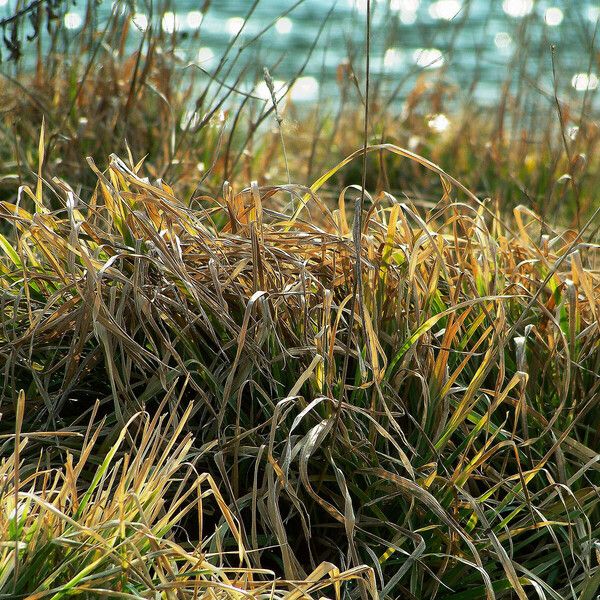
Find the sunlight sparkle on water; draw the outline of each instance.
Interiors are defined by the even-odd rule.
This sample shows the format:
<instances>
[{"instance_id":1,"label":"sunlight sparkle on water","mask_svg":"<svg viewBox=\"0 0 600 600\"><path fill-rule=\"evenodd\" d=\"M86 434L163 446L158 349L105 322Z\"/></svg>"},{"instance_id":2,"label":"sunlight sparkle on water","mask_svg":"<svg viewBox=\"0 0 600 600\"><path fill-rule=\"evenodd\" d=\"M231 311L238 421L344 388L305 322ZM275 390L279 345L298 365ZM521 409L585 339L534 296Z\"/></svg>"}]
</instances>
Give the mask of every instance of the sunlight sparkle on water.
<instances>
[{"instance_id":1,"label":"sunlight sparkle on water","mask_svg":"<svg viewBox=\"0 0 600 600\"><path fill-rule=\"evenodd\" d=\"M572 126L567 129L567 134L569 138L573 141L577 138L579 131L579 127L577 126Z\"/></svg>"},{"instance_id":2,"label":"sunlight sparkle on water","mask_svg":"<svg viewBox=\"0 0 600 600\"><path fill-rule=\"evenodd\" d=\"M367 0L348 0L350 7L358 10L361 12L366 12L367 10Z\"/></svg>"},{"instance_id":3,"label":"sunlight sparkle on water","mask_svg":"<svg viewBox=\"0 0 600 600\"><path fill-rule=\"evenodd\" d=\"M229 34L233 36L238 34L242 29L244 25L244 19L241 17L232 17L227 20L226 25L227 30Z\"/></svg>"},{"instance_id":4,"label":"sunlight sparkle on water","mask_svg":"<svg viewBox=\"0 0 600 600\"><path fill-rule=\"evenodd\" d=\"M587 19L594 23L600 18L600 7L596 6L590 6L587 10Z\"/></svg>"},{"instance_id":5,"label":"sunlight sparkle on water","mask_svg":"<svg viewBox=\"0 0 600 600\"><path fill-rule=\"evenodd\" d=\"M512 43L512 39L509 33L505 32L500 32L495 35L494 42L496 46L500 49L504 49L509 47Z\"/></svg>"},{"instance_id":6,"label":"sunlight sparkle on water","mask_svg":"<svg viewBox=\"0 0 600 600\"><path fill-rule=\"evenodd\" d=\"M560 8L556 7L550 7L546 10L544 18L547 25L552 26L557 26L561 24L563 20L564 16L563 12Z\"/></svg>"},{"instance_id":7,"label":"sunlight sparkle on water","mask_svg":"<svg viewBox=\"0 0 600 600\"><path fill-rule=\"evenodd\" d=\"M187 13L186 19L187 25L190 29L198 29L202 23L203 17L203 13L199 11L191 11Z\"/></svg>"},{"instance_id":8,"label":"sunlight sparkle on water","mask_svg":"<svg viewBox=\"0 0 600 600\"><path fill-rule=\"evenodd\" d=\"M211 48L207 47L201 47L198 51L197 57L197 61L205 66L206 64L211 62L214 57L214 54Z\"/></svg>"},{"instance_id":9,"label":"sunlight sparkle on water","mask_svg":"<svg viewBox=\"0 0 600 600\"><path fill-rule=\"evenodd\" d=\"M254 89L253 94L263 100L270 102L272 101L271 94L267 83L264 81L259 82ZM285 82L281 80L274 80L273 85L276 99L278 100L284 95L287 90L287 86Z\"/></svg>"},{"instance_id":10,"label":"sunlight sparkle on water","mask_svg":"<svg viewBox=\"0 0 600 600\"><path fill-rule=\"evenodd\" d=\"M533 0L504 0L502 4L502 8L506 14L512 17L523 17L531 13L533 9Z\"/></svg>"},{"instance_id":11,"label":"sunlight sparkle on water","mask_svg":"<svg viewBox=\"0 0 600 600\"><path fill-rule=\"evenodd\" d=\"M134 25L138 29L143 32L147 30L148 26L148 18L145 14L141 13L135 13L132 17L132 21Z\"/></svg>"},{"instance_id":12,"label":"sunlight sparkle on water","mask_svg":"<svg viewBox=\"0 0 600 600\"><path fill-rule=\"evenodd\" d=\"M390 0L390 9L394 11L401 11L409 13L416 13L419 8L420 4L420 0Z\"/></svg>"},{"instance_id":13,"label":"sunlight sparkle on water","mask_svg":"<svg viewBox=\"0 0 600 600\"><path fill-rule=\"evenodd\" d=\"M460 11L462 7L460 2L457 0L439 0L431 5L429 8L429 14L434 19L452 20Z\"/></svg>"},{"instance_id":14,"label":"sunlight sparkle on water","mask_svg":"<svg viewBox=\"0 0 600 600\"><path fill-rule=\"evenodd\" d=\"M576 91L580 91L593 90L597 89L599 82L598 76L593 73L579 73L574 75L571 82L573 87Z\"/></svg>"},{"instance_id":15,"label":"sunlight sparkle on water","mask_svg":"<svg viewBox=\"0 0 600 600\"><path fill-rule=\"evenodd\" d=\"M82 23L82 17L78 13L74 12L69 12L64 15L64 24L67 29L77 29L81 27Z\"/></svg>"},{"instance_id":16,"label":"sunlight sparkle on water","mask_svg":"<svg viewBox=\"0 0 600 600\"><path fill-rule=\"evenodd\" d=\"M441 133L448 129L450 122L448 118L444 114L440 113L433 116L429 119L427 123L429 128L437 133Z\"/></svg>"},{"instance_id":17,"label":"sunlight sparkle on water","mask_svg":"<svg viewBox=\"0 0 600 600\"><path fill-rule=\"evenodd\" d=\"M390 69L397 67L402 63L402 52L397 48L390 48L386 50L384 57L384 67Z\"/></svg>"},{"instance_id":18,"label":"sunlight sparkle on water","mask_svg":"<svg viewBox=\"0 0 600 600\"><path fill-rule=\"evenodd\" d=\"M172 12L168 11L164 13L162 20L162 28L164 32L170 34L175 31L180 29L180 21L179 17Z\"/></svg>"},{"instance_id":19,"label":"sunlight sparkle on water","mask_svg":"<svg viewBox=\"0 0 600 600\"><path fill-rule=\"evenodd\" d=\"M400 21L405 25L410 25L416 22L417 18L417 14L416 12L404 11L400 11Z\"/></svg>"},{"instance_id":20,"label":"sunlight sparkle on water","mask_svg":"<svg viewBox=\"0 0 600 600\"><path fill-rule=\"evenodd\" d=\"M280 17L276 22L275 27L278 33L284 35L290 33L293 27L292 20L286 17Z\"/></svg>"},{"instance_id":21,"label":"sunlight sparkle on water","mask_svg":"<svg viewBox=\"0 0 600 600\"><path fill-rule=\"evenodd\" d=\"M290 96L293 101L314 101L318 98L319 84L315 78L311 76L304 76L298 78L292 86L290 90Z\"/></svg>"},{"instance_id":22,"label":"sunlight sparkle on water","mask_svg":"<svg viewBox=\"0 0 600 600\"><path fill-rule=\"evenodd\" d=\"M441 51L435 48L430 48L428 49L418 49L414 51L413 58L416 64L421 67L429 69L435 69L441 67L444 63L444 58Z\"/></svg>"}]
</instances>

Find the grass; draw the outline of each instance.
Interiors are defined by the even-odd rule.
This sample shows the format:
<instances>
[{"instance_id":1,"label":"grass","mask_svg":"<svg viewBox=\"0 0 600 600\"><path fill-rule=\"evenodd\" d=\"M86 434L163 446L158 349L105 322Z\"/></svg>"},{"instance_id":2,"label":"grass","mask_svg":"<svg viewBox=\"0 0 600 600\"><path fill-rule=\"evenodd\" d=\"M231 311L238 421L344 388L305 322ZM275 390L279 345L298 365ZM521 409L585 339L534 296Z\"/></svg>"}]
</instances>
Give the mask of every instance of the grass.
<instances>
[{"instance_id":1,"label":"grass","mask_svg":"<svg viewBox=\"0 0 600 600\"><path fill-rule=\"evenodd\" d=\"M4 167L0 182L0 197L9 200L37 172L39 128L43 117L46 128L44 174L74 180L77 187L90 195L96 182L84 159L89 156L102 165L109 155L144 157L148 176L167 179L181 198L219 194L224 180L243 187L253 180L269 185L289 180L309 183L362 145L362 96L359 79L364 77L360 54L349 42L347 59L339 63L336 94L312 107L293 102L289 94L279 101L277 116L273 105L241 90L243 84L252 89L265 78L257 44L269 45L276 19L251 43L244 37L234 37L212 70L177 57L180 39L155 25L142 34L134 27L130 6L123 4L124 16L120 22L117 10L98 32L92 3L85 7L86 20L80 33L67 36L58 19L39 32L49 47L36 46L34 71L17 66L1 70L0 158ZM472 99L482 70L475 70L472 85L463 98L449 82L448 65L436 72L420 71L412 89L406 76L391 85L385 74L373 75L368 136L372 144L387 142L416 151L452 174L480 198L488 197L508 211L523 203L551 225L581 227L594 210L595 191L600 182L599 133L595 117L596 91L574 94L565 89L559 50L552 53L553 73L541 69L514 88L512 78L528 61L538 62L525 24L515 32L515 52L495 107L481 107ZM366 178L369 190L388 190L399 196L407 196L420 207L430 208L437 200L436 177L388 154L373 155ZM335 200L338 188L363 181L359 160L328 184L323 196ZM450 116L450 127L439 133L429 125L438 113ZM314 43L312 54L317 56L326 40L326 29ZM401 45L397 31L388 31L385 43ZM193 44L202 44L203 27L191 34ZM582 30L580 35L593 50L595 37ZM156 22L168 6L156 5ZM247 24L252 18L254 2L248 7ZM451 25L460 32L464 21ZM222 83L228 72L233 84ZM304 73L300 68L290 82Z\"/></svg>"},{"instance_id":2,"label":"grass","mask_svg":"<svg viewBox=\"0 0 600 600\"><path fill-rule=\"evenodd\" d=\"M524 101L508 97L493 119L470 105L452 115L452 128L438 135L427 126L430 115L444 111L445 90L422 79L401 116L384 103L375 86L369 107L366 158L350 80L341 83L340 103L333 114L306 111L286 100L275 107L246 97L232 109L215 73L202 92L181 74L162 34L144 37L138 54L109 53L91 36L81 38L71 64L40 61L35 75L17 72L1 94L7 118L0 127L0 326L0 598L279 598L554 599L593 600L600 584L599 408L600 394L600 285L597 199L597 131L590 108L552 100L536 117L547 128L525 127ZM197 127L185 126L191 99L203 117ZM580 127L573 140L560 133L572 121ZM98 128L99 117L112 123L112 129ZM103 36L118 35L110 22Z\"/></svg>"},{"instance_id":3,"label":"grass","mask_svg":"<svg viewBox=\"0 0 600 600\"><path fill-rule=\"evenodd\" d=\"M3 488L0 497L0 527L3 542L0 557L0 589L5 597L50 598L57 599L69 596L126 598L157 597L173 598L209 596L218 598L260 597L266 595L292 599L302 593L311 593L360 577L369 585L365 568L341 573L332 565L321 564L302 584L277 580L274 571L252 569L236 522L210 474L198 474L195 464L200 453L194 450L191 434L182 435L192 403L182 415L172 412L170 417L137 413L121 429L116 440L100 451L96 446L103 433L102 424L88 427L84 435L73 432L48 432L16 435L14 454L0 465ZM19 457L33 439L54 438L77 438L73 453L67 452L64 466L51 469L19 464ZM190 514L194 516L199 545L175 541L181 534L173 535ZM208 535L203 535L204 518L223 521ZM18 401L21 412L27 405L22 393ZM92 478L83 491L79 479ZM97 456L103 456L101 464L95 464Z\"/></svg>"},{"instance_id":4,"label":"grass","mask_svg":"<svg viewBox=\"0 0 600 600\"><path fill-rule=\"evenodd\" d=\"M25 390L31 431L81 432L94 414L103 414L113 436L143 407L160 411L159 399L174 388L182 399L168 403L170 418L195 435L196 467L218 481L227 505L239 522L252 569L270 568L289 580L301 580L325 561L351 569L370 564L383 591L418 597L526 597L534 588L547 598L590 598L598 570L592 544L598 533L597 407L599 366L597 246L567 232L540 237L541 221L524 207L516 210L512 225L505 225L495 210L452 190L452 178L431 165L443 182L444 200L428 215L386 193L372 198L360 234L352 224L350 190L343 190L333 212L318 197L319 187L342 166L338 165L312 186L255 186L236 192L226 185L222 198L201 198L196 208L179 201L167 184L154 185L141 175L142 165L128 164L113 156L105 173L92 166L98 180L95 194L87 201L59 182L24 191L20 207L4 202L1 215L14 231L3 260L3 341L3 395L18 405L17 390ZM64 443L45 450L46 461L64 460ZM295 195L295 209L282 213L275 198ZM169 467L154 484L169 498ZM46 208L49 195L64 205L55 211ZM393 146L372 149L407 155ZM92 495L97 477L87 476Z\"/></svg>"}]
</instances>

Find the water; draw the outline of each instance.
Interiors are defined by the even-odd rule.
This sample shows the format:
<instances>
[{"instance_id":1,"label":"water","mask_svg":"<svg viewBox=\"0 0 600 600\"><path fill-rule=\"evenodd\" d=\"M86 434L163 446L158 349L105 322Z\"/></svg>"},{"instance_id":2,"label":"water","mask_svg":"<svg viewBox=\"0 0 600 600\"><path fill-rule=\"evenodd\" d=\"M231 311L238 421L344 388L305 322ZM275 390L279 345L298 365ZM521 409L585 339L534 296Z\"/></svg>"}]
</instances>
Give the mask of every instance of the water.
<instances>
[{"instance_id":1,"label":"water","mask_svg":"<svg viewBox=\"0 0 600 600\"><path fill-rule=\"evenodd\" d=\"M442 79L458 98L473 98L482 104L493 104L506 80L529 82L529 86L551 94L554 86L550 47L555 44L557 84L563 93L576 97L599 86L599 75L589 65L600 4L583 0L384 0L372 0L372 70L378 91L401 101L423 73L431 80ZM366 0L303 0L261 0L250 18L245 19L252 3L248 0L220 0L212 2L206 14L201 13L202 1L175 0L167 4L167 11L154 26L176 35L178 57L182 68L191 61L211 73L234 36L244 27L234 47L232 58L241 49L240 56L230 75L230 81L244 66L247 70L239 85L244 91L268 99L270 93L262 78L263 67L268 67L281 95L296 76L302 75L290 92L297 102L335 99L339 94L339 76L349 73L342 66L349 56L360 80L364 65L364 28ZM81 34L83 8L69 4L62 17L71 37ZM99 6L99 28L109 18L111 11L122 11L125 19L131 17L131 3L116 4L106 1ZM132 19L136 26L131 45L149 23L143 2L139 2ZM0 0L0 18L14 11L17 0ZM35 44L25 45L25 64Z\"/></svg>"}]
</instances>

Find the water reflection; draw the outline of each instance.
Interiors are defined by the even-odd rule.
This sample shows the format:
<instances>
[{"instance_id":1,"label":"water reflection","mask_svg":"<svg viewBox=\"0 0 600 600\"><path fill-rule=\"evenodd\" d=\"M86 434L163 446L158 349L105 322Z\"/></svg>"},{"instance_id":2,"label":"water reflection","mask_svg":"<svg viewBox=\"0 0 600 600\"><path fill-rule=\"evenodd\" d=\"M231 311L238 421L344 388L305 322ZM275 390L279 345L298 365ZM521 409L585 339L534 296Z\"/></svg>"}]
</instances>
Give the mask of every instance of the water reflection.
<instances>
[{"instance_id":1,"label":"water reflection","mask_svg":"<svg viewBox=\"0 0 600 600\"><path fill-rule=\"evenodd\" d=\"M390 6L391 10L400 11L404 11L410 13L415 13L418 11L420 4L420 0L390 0Z\"/></svg>"},{"instance_id":2,"label":"water reflection","mask_svg":"<svg viewBox=\"0 0 600 600\"><path fill-rule=\"evenodd\" d=\"M556 7L550 7L545 11L544 19L547 25L552 26L557 26L561 24L563 20L564 16L563 12L560 8Z\"/></svg>"},{"instance_id":3,"label":"water reflection","mask_svg":"<svg viewBox=\"0 0 600 600\"><path fill-rule=\"evenodd\" d=\"M577 126L572 126L568 128L567 133L568 137L573 141L577 138L579 131L579 127Z\"/></svg>"},{"instance_id":4,"label":"water reflection","mask_svg":"<svg viewBox=\"0 0 600 600\"><path fill-rule=\"evenodd\" d=\"M170 34L175 31L180 29L180 22L179 17L172 12L169 11L164 13L162 20L162 28L164 32Z\"/></svg>"},{"instance_id":5,"label":"water reflection","mask_svg":"<svg viewBox=\"0 0 600 600\"><path fill-rule=\"evenodd\" d=\"M290 33L292 29L293 25L292 20L287 17L282 17L277 20L275 25L277 32L284 35Z\"/></svg>"},{"instance_id":6,"label":"water reflection","mask_svg":"<svg viewBox=\"0 0 600 600\"><path fill-rule=\"evenodd\" d=\"M187 25L190 29L198 29L202 22L203 18L203 14L199 11L191 11L187 13L186 19Z\"/></svg>"},{"instance_id":7,"label":"water reflection","mask_svg":"<svg viewBox=\"0 0 600 600\"><path fill-rule=\"evenodd\" d=\"M582 91L593 90L597 89L599 82L598 76L593 73L579 73L574 75L571 82L574 89L578 91Z\"/></svg>"},{"instance_id":8,"label":"water reflection","mask_svg":"<svg viewBox=\"0 0 600 600\"><path fill-rule=\"evenodd\" d=\"M367 0L348 0L348 2L351 8L358 10L361 12L366 12L367 8Z\"/></svg>"},{"instance_id":9,"label":"water reflection","mask_svg":"<svg viewBox=\"0 0 600 600\"><path fill-rule=\"evenodd\" d=\"M510 85L515 85L522 74L532 78L549 76L549 43L556 44L559 86L573 95L600 87L600 72L588 73L588 55L595 24L600 17L600 0L376 0L372 0L372 67L382 78L383 89L390 90L401 81L404 88L397 96L403 100L423 68L428 77L436 77L435 69L448 65L443 77L457 89L468 89L474 76L479 78L475 92L479 101L493 103L497 98L499 86L511 78ZM129 50L139 43L140 33L152 28L154 37L164 31L170 39L159 44L166 52L172 40L175 54L186 64L193 60L208 70L214 69L234 36L243 29L255 35L272 22L272 28L244 50L244 58L233 67L228 83L237 77L243 65L251 65L242 83L251 92L266 65L279 80L289 84L302 68L325 16L333 3L320 0L306 0L294 9L297 0L262 0L247 24L242 16L249 5L245 0L222 0L210 4L210 10L200 11L198 0L170 0L170 11L163 14L157 11L150 15L132 10L133 0L107 0L99 3L97 24L100 30L110 17L112 5L113 17L130 20L132 35ZM336 97L340 80L336 76L350 46L354 47L358 72L364 66L363 53L366 0L338 0L333 14L303 71L301 80L289 91L299 101L320 96L327 99ZM59 15L71 39L81 32L87 19L83 0L76 4L70 1ZM0 19L6 16L24 0L0 0ZM24 63L34 66L34 46L23 43ZM507 72L512 56L522 69ZM261 85L256 93L268 101L270 96ZM244 41L237 41L233 53L245 46ZM138 10L148 3L137 1ZM529 42L523 53L523 39Z\"/></svg>"},{"instance_id":10,"label":"water reflection","mask_svg":"<svg viewBox=\"0 0 600 600\"><path fill-rule=\"evenodd\" d=\"M433 19L451 20L460 12L462 7L460 2L457 0L439 0L431 5L428 12Z\"/></svg>"},{"instance_id":11,"label":"water reflection","mask_svg":"<svg viewBox=\"0 0 600 600\"><path fill-rule=\"evenodd\" d=\"M201 47L198 51L197 57L197 61L202 64L203 67L208 67L212 61L214 57L214 53L211 48L207 47Z\"/></svg>"},{"instance_id":12,"label":"water reflection","mask_svg":"<svg viewBox=\"0 0 600 600\"><path fill-rule=\"evenodd\" d=\"M291 86L290 94L292 101L301 102L317 100L319 91L319 83L313 76L305 76L297 79L297 81Z\"/></svg>"},{"instance_id":13,"label":"water reflection","mask_svg":"<svg viewBox=\"0 0 600 600\"><path fill-rule=\"evenodd\" d=\"M417 66L428 69L435 69L441 67L444 63L444 58L441 51L436 48L430 48L426 49L418 49L414 51L413 58Z\"/></svg>"},{"instance_id":14,"label":"water reflection","mask_svg":"<svg viewBox=\"0 0 600 600\"><path fill-rule=\"evenodd\" d=\"M392 69L397 67L401 65L403 61L403 55L401 51L397 48L390 48L386 50L384 57L384 66L388 69Z\"/></svg>"},{"instance_id":15,"label":"water reflection","mask_svg":"<svg viewBox=\"0 0 600 600\"><path fill-rule=\"evenodd\" d=\"M271 91L265 81L262 81L256 85L253 91L253 95L269 103L272 103L272 98ZM285 94L288 88L286 82L281 80L274 80L273 83L274 94L277 101L279 101Z\"/></svg>"},{"instance_id":16,"label":"water reflection","mask_svg":"<svg viewBox=\"0 0 600 600\"><path fill-rule=\"evenodd\" d=\"M502 8L506 14L512 17L523 17L531 13L533 9L533 0L504 0L502 4Z\"/></svg>"},{"instance_id":17,"label":"water reflection","mask_svg":"<svg viewBox=\"0 0 600 600\"><path fill-rule=\"evenodd\" d=\"M244 19L241 17L232 17L227 20L226 24L226 28L228 32L231 36L235 36L241 31L244 26Z\"/></svg>"},{"instance_id":18,"label":"water reflection","mask_svg":"<svg viewBox=\"0 0 600 600\"><path fill-rule=\"evenodd\" d=\"M495 46L500 49L505 49L509 47L512 43L512 38L509 33L505 32L499 32L495 35L494 40Z\"/></svg>"},{"instance_id":19,"label":"water reflection","mask_svg":"<svg viewBox=\"0 0 600 600\"><path fill-rule=\"evenodd\" d=\"M405 11L401 11L400 14L400 20L402 24L407 25L411 25L415 23L417 19L417 13L415 12Z\"/></svg>"},{"instance_id":20,"label":"water reflection","mask_svg":"<svg viewBox=\"0 0 600 600\"><path fill-rule=\"evenodd\" d=\"M74 12L69 12L64 15L64 24L66 28L72 30L81 28L82 23L82 17L78 13Z\"/></svg>"},{"instance_id":21,"label":"water reflection","mask_svg":"<svg viewBox=\"0 0 600 600\"><path fill-rule=\"evenodd\" d=\"M433 116L428 120L427 124L430 129L437 133L442 133L447 130L450 125L450 121L446 115L440 113Z\"/></svg>"},{"instance_id":22,"label":"water reflection","mask_svg":"<svg viewBox=\"0 0 600 600\"><path fill-rule=\"evenodd\" d=\"M133 23L140 31L145 32L148 27L148 18L145 14L141 13L135 13L132 18Z\"/></svg>"}]
</instances>

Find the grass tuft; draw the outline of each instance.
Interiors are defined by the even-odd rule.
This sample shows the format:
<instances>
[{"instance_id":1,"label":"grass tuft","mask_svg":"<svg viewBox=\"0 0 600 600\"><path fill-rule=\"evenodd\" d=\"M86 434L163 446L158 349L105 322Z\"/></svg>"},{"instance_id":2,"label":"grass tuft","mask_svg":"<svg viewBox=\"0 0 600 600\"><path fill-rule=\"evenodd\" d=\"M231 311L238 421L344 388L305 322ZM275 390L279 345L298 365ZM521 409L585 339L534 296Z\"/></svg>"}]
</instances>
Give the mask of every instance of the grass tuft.
<instances>
[{"instance_id":1,"label":"grass tuft","mask_svg":"<svg viewBox=\"0 0 600 600\"><path fill-rule=\"evenodd\" d=\"M267 594L267 571L286 581L305 581L288 594L296 599L332 584L337 594L371 593L375 584L383 596L422 598L591 598L600 570L594 544L600 533L597 413L600 364L598 246L587 237L588 231L553 230L526 207L517 207L511 220L428 160L390 144L369 149L401 156L441 180L441 200L427 211L386 191L366 196L361 220L354 211L361 189L342 188L335 208L319 195L324 183L334 181L352 157L326 172L314 185L224 186L222 194L183 202L166 182L145 177L143 164L112 155L105 171L89 161L97 182L93 194L80 196L63 180L44 181L36 194L23 187L20 203L2 202L0 212L7 234L0 264L4 321L0 334L4 427L24 413L23 429L4 436L13 453L4 463L3 531L14 531L1 561L4 585L13 585L14 544L21 543L18 585L25 586L32 568L37 573L29 590L51 588L58 598L72 587L123 581L122 593L176 589L186 598L207 587L224 596L236 586L253 594ZM214 535L190 526L189 516L207 493L216 505ZM23 444L32 431L55 431L53 442L43 437ZM179 522L195 543L174 542ZM139 415L168 409L169 419ZM98 414L104 417L103 427L88 429ZM362 292L352 301L358 273Z\"/></svg>"}]
</instances>

